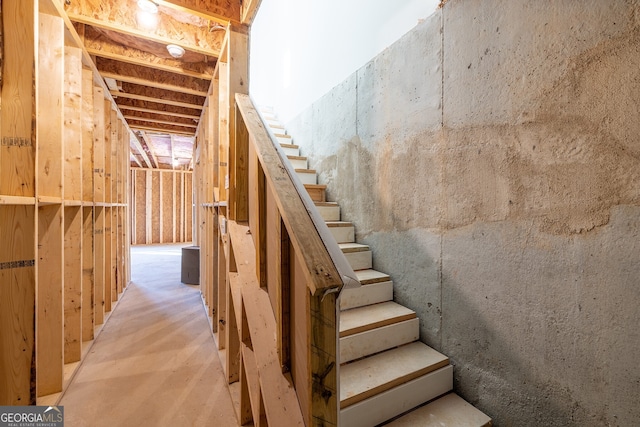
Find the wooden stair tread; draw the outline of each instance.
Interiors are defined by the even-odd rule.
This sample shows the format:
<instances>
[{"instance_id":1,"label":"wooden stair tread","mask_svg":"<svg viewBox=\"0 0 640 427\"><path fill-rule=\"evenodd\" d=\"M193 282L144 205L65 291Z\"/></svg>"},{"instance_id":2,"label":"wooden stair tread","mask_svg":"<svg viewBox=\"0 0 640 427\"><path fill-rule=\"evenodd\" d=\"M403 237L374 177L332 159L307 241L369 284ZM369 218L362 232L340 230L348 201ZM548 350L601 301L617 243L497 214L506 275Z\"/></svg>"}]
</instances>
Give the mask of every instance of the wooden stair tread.
<instances>
[{"instance_id":1,"label":"wooden stair tread","mask_svg":"<svg viewBox=\"0 0 640 427\"><path fill-rule=\"evenodd\" d=\"M294 144L280 144L280 146L284 148L297 149L299 148L299 146Z\"/></svg>"},{"instance_id":2,"label":"wooden stair tread","mask_svg":"<svg viewBox=\"0 0 640 427\"><path fill-rule=\"evenodd\" d=\"M329 227L352 227L355 225L351 222L343 221L326 221L326 225Z\"/></svg>"},{"instance_id":3,"label":"wooden stair tread","mask_svg":"<svg viewBox=\"0 0 640 427\"><path fill-rule=\"evenodd\" d=\"M404 415L388 424L389 427L490 427L492 424L491 418L476 408L454 393L450 393L424 406L418 408Z\"/></svg>"},{"instance_id":4,"label":"wooden stair tread","mask_svg":"<svg viewBox=\"0 0 640 427\"><path fill-rule=\"evenodd\" d=\"M324 184L304 184L305 188L320 189L326 189L327 186ZM317 201L316 203L318 203Z\"/></svg>"},{"instance_id":5,"label":"wooden stair tread","mask_svg":"<svg viewBox=\"0 0 640 427\"><path fill-rule=\"evenodd\" d=\"M384 273L372 269L363 270L355 271L356 276L362 285L364 285L382 282L386 282L391 280L390 276Z\"/></svg>"},{"instance_id":6,"label":"wooden stair tread","mask_svg":"<svg viewBox=\"0 0 640 427\"><path fill-rule=\"evenodd\" d=\"M449 358L420 342L415 342L343 365L340 371L340 396L341 400L340 407L345 408L375 395L449 365Z\"/></svg>"},{"instance_id":7,"label":"wooden stair tread","mask_svg":"<svg viewBox=\"0 0 640 427\"><path fill-rule=\"evenodd\" d=\"M293 136L281 133L274 133L276 137L276 138L280 138L291 139L292 137Z\"/></svg>"},{"instance_id":8,"label":"wooden stair tread","mask_svg":"<svg viewBox=\"0 0 640 427\"><path fill-rule=\"evenodd\" d=\"M306 160L307 158L308 157L300 156L287 155L287 158L291 160Z\"/></svg>"},{"instance_id":9,"label":"wooden stair tread","mask_svg":"<svg viewBox=\"0 0 640 427\"><path fill-rule=\"evenodd\" d=\"M295 169L295 172L300 173L316 174L316 170L308 169Z\"/></svg>"},{"instance_id":10,"label":"wooden stair tread","mask_svg":"<svg viewBox=\"0 0 640 427\"><path fill-rule=\"evenodd\" d=\"M325 202L315 202L314 204L319 207L338 207L338 203L336 202L329 202L323 201Z\"/></svg>"},{"instance_id":11,"label":"wooden stair tread","mask_svg":"<svg viewBox=\"0 0 640 427\"><path fill-rule=\"evenodd\" d=\"M347 310L341 312L340 317L339 334L341 338L377 328L412 319L417 317L414 311L392 301L379 303Z\"/></svg>"},{"instance_id":12,"label":"wooden stair tread","mask_svg":"<svg viewBox=\"0 0 640 427\"><path fill-rule=\"evenodd\" d=\"M368 245L366 245L355 243L340 243L339 246L341 249L343 253L351 253L358 252L369 251L370 249Z\"/></svg>"}]
</instances>

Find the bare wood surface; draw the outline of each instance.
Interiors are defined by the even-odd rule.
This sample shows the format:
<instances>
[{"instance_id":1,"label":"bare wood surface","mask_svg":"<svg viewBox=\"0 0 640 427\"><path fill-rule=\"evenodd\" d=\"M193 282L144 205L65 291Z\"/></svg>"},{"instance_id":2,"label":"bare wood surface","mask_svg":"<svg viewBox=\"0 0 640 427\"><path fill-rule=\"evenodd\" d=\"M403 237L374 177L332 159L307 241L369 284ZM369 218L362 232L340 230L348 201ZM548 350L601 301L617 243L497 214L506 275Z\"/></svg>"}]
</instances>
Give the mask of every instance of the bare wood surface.
<instances>
[{"instance_id":1,"label":"bare wood surface","mask_svg":"<svg viewBox=\"0 0 640 427\"><path fill-rule=\"evenodd\" d=\"M82 160L83 148L82 115L83 111L82 98L83 71L82 64L82 53L81 49L65 45L64 54L64 137L63 143L64 157L64 200L82 200L82 189L83 173Z\"/></svg>"},{"instance_id":2,"label":"bare wood surface","mask_svg":"<svg viewBox=\"0 0 640 427\"><path fill-rule=\"evenodd\" d=\"M82 337L82 341L88 341L93 340L95 323L94 318L94 255L94 219L92 207L83 207L82 212L83 229L82 242Z\"/></svg>"},{"instance_id":3,"label":"bare wood surface","mask_svg":"<svg viewBox=\"0 0 640 427\"><path fill-rule=\"evenodd\" d=\"M82 258L82 233L83 218L81 207L70 207L64 209L64 220L65 224L64 231L64 363L76 362L80 360L82 352L82 285L83 281Z\"/></svg>"},{"instance_id":4,"label":"bare wood surface","mask_svg":"<svg viewBox=\"0 0 640 427\"><path fill-rule=\"evenodd\" d=\"M45 14L39 14L39 31L37 80L38 84L36 120L37 132L37 150L38 154L37 169L37 194L56 197L62 197L63 178L62 172L63 160L63 148L62 144L63 128L63 108L64 90L63 86L64 78L64 43L63 22L61 18Z\"/></svg>"},{"instance_id":5,"label":"bare wood surface","mask_svg":"<svg viewBox=\"0 0 640 427\"><path fill-rule=\"evenodd\" d=\"M3 379L0 383L0 401L4 405L20 405L35 404L35 378L32 378L32 368L35 368L35 291L36 287L35 270L35 208L31 206L10 206L2 205L0 209L0 238L3 243L0 247L0 282L0 330L0 375Z\"/></svg>"},{"instance_id":6,"label":"bare wood surface","mask_svg":"<svg viewBox=\"0 0 640 427\"><path fill-rule=\"evenodd\" d=\"M285 169L266 130L252 105L248 96L242 95L237 95L236 99L257 150L257 154L264 168L264 172L268 183L274 187L279 211L281 212L297 253L304 254L305 268L308 272L308 284L313 294L329 289L340 288L342 284L340 277L306 210L304 205Z\"/></svg>"},{"instance_id":7,"label":"bare wood surface","mask_svg":"<svg viewBox=\"0 0 640 427\"><path fill-rule=\"evenodd\" d=\"M276 326L268 295L257 283L255 269L255 251L252 240L251 235L247 233L248 228L229 221L228 226L237 250L235 255L238 274L242 277L243 285L242 294L246 310L248 326L257 364L259 368L259 381L262 390L270 390L263 394L266 415L269 425L305 426L295 390L286 375L282 374L276 348Z\"/></svg>"},{"instance_id":8,"label":"bare wood surface","mask_svg":"<svg viewBox=\"0 0 640 427\"><path fill-rule=\"evenodd\" d=\"M36 331L37 341L36 350L37 396L42 396L62 391L63 373L63 318L64 314L63 297L63 260L62 255L64 251L63 228L63 209L61 205L38 206L38 228L37 303L37 327Z\"/></svg>"},{"instance_id":9,"label":"bare wood surface","mask_svg":"<svg viewBox=\"0 0 640 427\"><path fill-rule=\"evenodd\" d=\"M31 128L34 116L35 52L34 3L15 0L6 0L2 3L4 48L3 63L2 107L0 111L0 170L4 171L0 184L0 195L35 197L35 130Z\"/></svg>"}]
</instances>

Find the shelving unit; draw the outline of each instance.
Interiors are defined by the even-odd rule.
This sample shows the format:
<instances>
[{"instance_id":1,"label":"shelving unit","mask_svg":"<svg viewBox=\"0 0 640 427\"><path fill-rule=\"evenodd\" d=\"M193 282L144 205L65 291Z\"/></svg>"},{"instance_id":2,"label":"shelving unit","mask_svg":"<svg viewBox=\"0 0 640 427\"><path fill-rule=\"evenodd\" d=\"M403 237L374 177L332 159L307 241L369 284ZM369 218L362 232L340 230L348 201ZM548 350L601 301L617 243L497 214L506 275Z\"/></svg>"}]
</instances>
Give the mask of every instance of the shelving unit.
<instances>
[{"instance_id":1,"label":"shelving unit","mask_svg":"<svg viewBox=\"0 0 640 427\"><path fill-rule=\"evenodd\" d=\"M35 1L5 0L2 5L4 54L3 59L0 124L0 245L0 376L0 405L53 404L130 279L126 196L128 189L129 130L104 85L73 27L62 10L61 2L50 0Z\"/></svg>"}]
</instances>

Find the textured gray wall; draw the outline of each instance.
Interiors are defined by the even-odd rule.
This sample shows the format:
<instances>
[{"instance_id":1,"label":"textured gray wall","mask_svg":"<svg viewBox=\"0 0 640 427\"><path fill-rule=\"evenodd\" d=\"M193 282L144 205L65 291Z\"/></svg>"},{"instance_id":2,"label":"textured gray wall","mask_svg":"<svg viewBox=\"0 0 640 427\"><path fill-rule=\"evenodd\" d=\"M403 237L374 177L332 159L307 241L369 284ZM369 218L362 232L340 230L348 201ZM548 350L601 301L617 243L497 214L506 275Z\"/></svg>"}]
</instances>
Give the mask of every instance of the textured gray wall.
<instances>
[{"instance_id":1,"label":"textured gray wall","mask_svg":"<svg viewBox=\"0 0 640 427\"><path fill-rule=\"evenodd\" d=\"M421 320L421 339L449 356L454 364L456 390L494 418L497 426L631 426L640 423L640 371L637 354L640 349L640 59L640 8L638 0L561 0L538 2L525 0L450 0L442 9L304 111L286 126L329 188L328 197L341 203L344 219L355 221L358 241L372 245L375 267L392 275L396 300L416 310Z\"/></svg>"}]
</instances>

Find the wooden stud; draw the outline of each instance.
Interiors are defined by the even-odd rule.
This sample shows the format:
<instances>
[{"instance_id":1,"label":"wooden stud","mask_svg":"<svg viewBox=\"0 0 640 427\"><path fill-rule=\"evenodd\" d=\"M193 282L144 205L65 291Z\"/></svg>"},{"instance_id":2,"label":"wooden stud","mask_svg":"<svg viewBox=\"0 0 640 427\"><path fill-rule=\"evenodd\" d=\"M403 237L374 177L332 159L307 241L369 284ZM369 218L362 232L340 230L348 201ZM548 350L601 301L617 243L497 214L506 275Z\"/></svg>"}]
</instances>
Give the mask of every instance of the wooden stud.
<instances>
[{"instance_id":1,"label":"wooden stud","mask_svg":"<svg viewBox=\"0 0 640 427\"><path fill-rule=\"evenodd\" d=\"M82 306L83 274L82 257L83 251L82 242L83 230L82 232L83 220L82 206L65 208L64 215L65 226L64 231L64 345L64 364L80 361L82 352Z\"/></svg>"},{"instance_id":2,"label":"wooden stud","mask_svg":"<svg viewBox=\"0 0 640 427\"><path fill-rule=\"evenodd\" d=\"M112 207L104 207L103 230L104 253L103 257L104 275L104 312L107 313L112 311L113 290L114 284L112 278L113 261L112 256L113 245L112 234Z\"/></svg>"},{"instance_id":3,"label":"wooden stud","mask_svg":"<svg viewBox=\"0 0 640 427\"><path fill-rule=\"evenodd\" d=\"M35 300L36 295L35 250L36 245L35 234L35 210L33 206L16 206L1 205L0 210L0 239L3 243L0 247L0 317L0 376L0 405L34 405L36 401L35 379L32 375L35 367ZM4 9L5 14L11 1L5 0Z\"/></svg>"},{"instance_id":4,"label":"wooden stud","mask_svg":"<svg viewBox=\"0 0 640 427\"><path fill-rule=\"evenodd\" d=\"M153 242L152 217L152 171L146 171L146 182L144 203L145 207L144 211L145 213L145 217L146 233L145 231L146 239L146 244L150 244Z\"/></svg>"},{"instance_id":5,"label":"wooden stud","mask_svg":"<svg viewBox=\"0 0 640 427\"><path fill-rule=\"evenodd\" d=\"M64 89L63 85L64 77L64 43L63 22L61 18L44 14L39 14L39 37L37 85L37 110L36 114L37 136L37 191L38 195L62 198L63 172L63 149L62 145L63 125L63 109Z\"/></svg>"},{"instance_id":6,"label":"wooden stud","mask_svg":"<svg viewBox=\"0 0 640 427\"><path fill-rule=\"evenodd\" d=\"M82 247L82 341L89 341L94 339L94 328L95 324L94 317L95 294L94 285L94 210L91 206L82 208L83 224Z\"/></svg>"},{"instance_id":7,"label":"wooden stud","mask_svg":"<svg viewBox=\"0 0 640 427\"><path fill-rule=\"evenodd\" d=\"M94 129L93 121L94 119L93 110L94 106L93 99L94 94L93 75L91 69L83 68L82 73L82 166L82 200L86 202L92 202L94 195L94 187L93 189L94 175L93 161Z\"/></svg>"},{"instance_id":8,"label":"wooden stud","mask_svg":"<svg viewBox=\"0 0 640 427\"><path fill-rule=\"evenodd\" d=\"M82 200L83 163L82 165L83 143L82 114L83 108L82 91L83 80L82 53L81 49L70 46L65 46L64 77L64 163L64 199L78 201Z\"/></svg>"},{"instance_id":9,"label":"wooden stud","mask_svg":"<svg viewBox=\"0 0 640 427\"><path fill-rule=\"evenodd\" d=\"M94 113L93 120L94 127L93 136L93 157L94 161L93 168L94 176L93 180L94 184L94 196L93 200L96 202L105 202L104 172L105 164L104 165L105 157L104 145L105 141L105 94L101 87L94 86L94 94L93 98L94 104L93 109Z\"/></svg>"},{"instance_id":10,"label":"wooden stud","mask_svg":"<svg viewBox=\"0 0 640 427\"><path fill-rule=\"evenodd\" d=\"M37 270L37 300L36 334L37 338L36 353L36 384L38 397L62 391L63 373L63 309L63 283L64 279L62 254L64 253L63 226L63 210L61 204L38 206L38 249L36 270Z\"/></svg>"},{"instance_id":11,"label":"wooden stud","mask_svg":"<svg viewBox=\"0 0 640 427\"><path fill-rule=\"evenodd\" d=\"M3 84L1 90L2 107L0 111L0 169L3 175L0 181L0 195L35 197L35 134L32 124L35 103L33 89L35 79L34 72L36 65L34 61L35 31L34 3L17 0L5 0L2 5L3 23Z\"/></svg>"},{"instance_id":12,"label":"wooden stud","mask_svg":"<svg viewBox=\"0 0 640 427\"><path fill-rule=\"evenodd\" d=\"M105 305L105 238L104 234L105 220L105 207L95 206L94 239L94 323L96 326L104 323Z\"/></svg>"}]
</instances>

